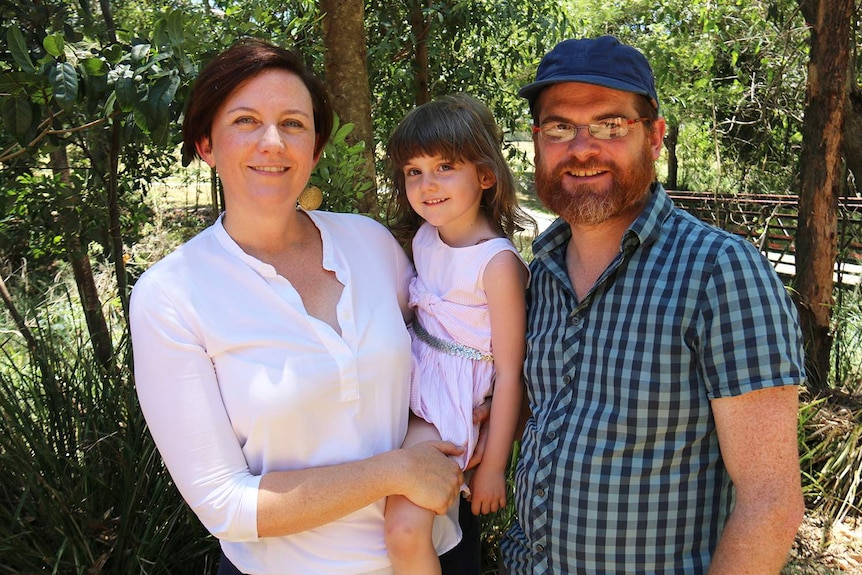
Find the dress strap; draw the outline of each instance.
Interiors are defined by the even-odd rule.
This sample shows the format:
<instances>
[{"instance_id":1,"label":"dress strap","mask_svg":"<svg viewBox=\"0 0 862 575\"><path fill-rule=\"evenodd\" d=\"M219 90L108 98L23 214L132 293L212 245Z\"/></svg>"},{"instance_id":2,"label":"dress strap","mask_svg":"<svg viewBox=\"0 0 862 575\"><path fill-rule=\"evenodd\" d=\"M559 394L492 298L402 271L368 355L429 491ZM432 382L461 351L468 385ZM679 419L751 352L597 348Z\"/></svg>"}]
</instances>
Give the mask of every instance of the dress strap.
<instances>
[{"instance_id":1,"label":"dress strap","mask_svg":"<svg viewBox=\"0 0 862 575\"><path fill-rule=\"evenodd\" d=\"M412 324L414 332L419 339L431 347L450 355L463 357L472 360L493 362L493 355L484 353L480 350L452 341L442 339L430 334L421 324L418 319L414 319Z\"/></svg>"}]
</instances>

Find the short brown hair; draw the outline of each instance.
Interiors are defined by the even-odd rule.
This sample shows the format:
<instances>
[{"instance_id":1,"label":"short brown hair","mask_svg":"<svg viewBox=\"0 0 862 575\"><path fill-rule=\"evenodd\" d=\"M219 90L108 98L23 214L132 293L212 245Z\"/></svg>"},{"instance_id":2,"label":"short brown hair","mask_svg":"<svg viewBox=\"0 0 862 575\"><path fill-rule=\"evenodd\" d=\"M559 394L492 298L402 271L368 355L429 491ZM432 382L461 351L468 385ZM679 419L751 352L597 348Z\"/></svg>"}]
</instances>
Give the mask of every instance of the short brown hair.
<instances>
[{"instance_id":1,"label":"short brown hair","mask_svg":"<svg viewBox=\"0 0 862 575\"><path fill-rule=\"evenodd\" d=\"M305 66L301 57L296 53L261 40L248 38L240 40L211 60L198 75L186 108L182 129L183 136L182 153L183 165L188 165L197 155L196 143L210 136L214 118L219 109L235 90L262 71L268 69L282 69L298 76L310 93L313 109L315 133L315 156L320 153L330 137L333 125L333 111L327 91L322 82Z\"/></svg>"}]
</instances>

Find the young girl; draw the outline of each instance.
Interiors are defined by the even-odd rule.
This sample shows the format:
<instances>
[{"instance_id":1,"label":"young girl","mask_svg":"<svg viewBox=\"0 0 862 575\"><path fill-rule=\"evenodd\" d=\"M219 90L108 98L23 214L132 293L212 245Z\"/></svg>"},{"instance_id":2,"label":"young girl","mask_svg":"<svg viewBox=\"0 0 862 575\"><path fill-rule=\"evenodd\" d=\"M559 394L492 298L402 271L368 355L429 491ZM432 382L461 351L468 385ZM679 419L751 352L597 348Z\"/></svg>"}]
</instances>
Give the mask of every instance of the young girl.
<instances>
[{"instance_id":1,"label":"young girl","mask_svg":"<svg viewBox=\"0 0 862 575\"><path fill-rule=\"evenodd\" d=\"M410 287L410 304L416 314L412 325L413 357L410 405L412 414L404 446L442 437L466 449L457 459L463 470L472 456L478 433L472 418L473 409L494 392L485 454L463 490L469 495L473 514L494 512L506 505L506 471L522 402L522 367L525 351L525 287L529 271L509 237L533 221L517 207L515 180L501 153L501 135L487 106L466 95L451 95L413 109L393 132L388 144L393 191L390 208L393 232L406 246L412 237L412 253L417 274ZM386 508L386 543L395 574L440 574L440 564L430 536L434 512L417 506L402 496L389 496Z\"/></svg>"}]
</instances>

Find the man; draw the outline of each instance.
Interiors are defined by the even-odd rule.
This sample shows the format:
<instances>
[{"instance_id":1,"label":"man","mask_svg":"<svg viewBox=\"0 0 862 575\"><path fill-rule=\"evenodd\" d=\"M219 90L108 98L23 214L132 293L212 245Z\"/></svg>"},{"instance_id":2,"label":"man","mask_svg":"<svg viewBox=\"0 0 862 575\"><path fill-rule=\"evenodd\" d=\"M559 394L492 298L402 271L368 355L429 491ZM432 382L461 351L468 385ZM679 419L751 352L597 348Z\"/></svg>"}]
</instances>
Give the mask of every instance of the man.
<instances>
[{"instance_id":1,"label":"man","mask_svg":"<svg viewBox=\"0 0 862 575\"><path fill-rule=\"evenodd\" d=\"M560 42L541 62L534 82L521 89L533 112L537 196L560 217L533 243L525 372L531 416L526 425L516 476L518 520L502 542L503 572L513 575L570 574L779 574L803 514L796 436L798 386L805 378L796 310L768 262L746 241L707 225L675 208L655 175L654 162L659 156L665 131L650 66L641 53L611 37Z\"/></svg>"}]
</instances>

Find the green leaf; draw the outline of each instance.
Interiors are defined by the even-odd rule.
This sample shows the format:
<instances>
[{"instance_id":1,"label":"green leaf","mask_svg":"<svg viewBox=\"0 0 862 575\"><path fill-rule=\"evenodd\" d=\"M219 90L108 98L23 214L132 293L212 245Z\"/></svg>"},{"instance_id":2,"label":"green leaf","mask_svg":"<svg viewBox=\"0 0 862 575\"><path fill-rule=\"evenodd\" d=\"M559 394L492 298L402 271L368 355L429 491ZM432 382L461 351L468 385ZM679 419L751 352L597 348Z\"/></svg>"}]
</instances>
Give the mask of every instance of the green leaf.
<instances>
[{"instance_id":1,"label":"green leaf","mask_svg":"<svg viewBox=\"0 0 862 575\"><path fill-rule=\"evenodd\" d=\"M150 137L153 143L160 146L163 146L167 144L170 133L170 122L164 121L154 126L150 133Z\"/></svg>"},{"instance_id":2,"label":"green leaf","mask_svg":"<svg viewBox=\"0 0 862 575\"><path fill-rule=\"evenodd\" d=\"M116 79L114 86L117 99L121 106L127 107L135 104L138 100L138 95L134 79L130 76L125 75Z\"/></svg>"},{"instance_id":3,"label":"green leaf","mask_svg":"<svg viewBox=\"0 0 862 575\"><path fill-rule=\"evenodd\" d=\"M346 123L339 128L335 134L332 139L334 144L338 144L343 143L346 138L353 130L355 126L353 123Z\"/></svg>"},{"instance_id":4,"label":"green leaf","mask_svg":"<svg viewBox=\"0 0 862 575\"><path fill-rule=\"evenodd\" d=\"M22 98L12 98L4 101L2 110L3 124L6 131L16 136L21 136L27 133L30 129L33 123L33 111L29 100Z\"/></svg>"},{"instance_id":5,"label":"green leaf","mask_svg":"<svg viewBox=\"0 0 862 575\"><path fill-rule=\"evenodd\" d=\"M77 97L78 93L78 78L74 67L69 62L59 62L49 70L49 82L52 88L53 94L55 99L62 107L67 108L73 104Z\"/></svg>"},{"instance_id":6,"label":"green leaf","mask_svg":"<svg viewBox=\"0 0 862 575\"><path fill-rule=\"evenodd\" d=\"M31 95L38 92L44 84L45 77L34 73L22 72L12 72L4 74L0 74L0 94L14 96L20 94Z\"/></svg>"},{"instance_id":7,"label":"green leaf","mask_svg":"<svg viewBox=\"0 0 862 575\"><path fill-rule=\"evenodd\" d=\"M104 108L104 112L106 117L110 116L114 110L114 106L117 101L117 96L116 92L110 92L107 97L105 101Z\"/></svg>"},{"instance_id":8,"label":"green leaf","mask_svg":"<svg viewBox=\"0 0 862 575\"><path fill-rule=\"evenodd\" d=\"M180 83L180 79L178 76L162 77L150 90L146 101L147 107L152 113L151 117L156 117L164 112L165 116L173 100Z\"/></svg>"},{"instance_id":9,"label":"green leaf","mask_svg":"<svg viewBox=\"0 0 862 575\"><path fill-rule=\"evenodd\" d=\"M131 53L131 57L134 62L139 62L145 59L149 54L151 48L151 44L138 44L133 47Z\"/></svg>"},{"instance_id":10,"label":"green leaf","mask_svg":"<svg viewBox=\"0 0 862 575\"><path fill-rule=\"evenodd\" d=\"M116 64L121 60L125 53L122 46L118 44L114 44L102 50L102 54L106 59L109 63Z\"/></svg>"},{"instance_id":11,"label":"green leaf","mask_svg":"<svg viewBox=\"0 0 862 575\"><path fill-rule=\"evenodd\" d=\"M182 12L178 10L172 10L167 17L167 30L172 46L181 46L184 40L184 16Z\"/></svg>"},{"instance_id":12,"label":"green leaf","mask_svg":"<svg viewBox=\"0 0 862 575\"><path fill-rule=\"evenodd\" d=\"M151 39L156 46L162 47L166 45L169 41L167 30L167 23L165 18L161 18L155 23Z\"/></svg>"},{"instance_id":13,"label":"green leaf","mask_svg":"<svg viewBox=\"0 0 862 575\"><path fill-rule=\"evenodd\" d=\"M64 40L62 34L56 33L45 37L43 41L43 46L48 54L49 54L55 58L58 58L64 54Z\"/></svg>"},{"instance_id":14,"label":"green leaf","mask_svg":"<svg viewBox=\"0 0 862 575\"><path fill-rule=\"evenodd\" d=\"M7 45L16 63L26 72L34 72L35 68L29 55L29 51L27 47L26 41L20 29L14 26L10 26L7 30Z\"/></svg>"},{"instance_id":15,"label":"green leaf","mask_svg":"<svg viewBox=\"0 0 862 575\"><path fill-rule=\"evenodd\" d=\"M107 67L104 61L100 58L93 57L82 60L81 65L86 74L90 76L104 76L107 72Z\"/></svg>"}]
</instances>

